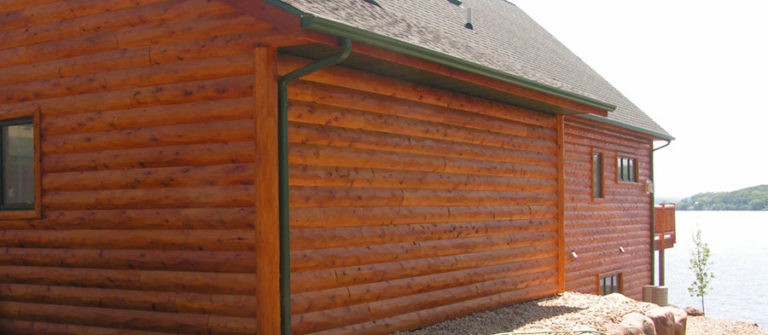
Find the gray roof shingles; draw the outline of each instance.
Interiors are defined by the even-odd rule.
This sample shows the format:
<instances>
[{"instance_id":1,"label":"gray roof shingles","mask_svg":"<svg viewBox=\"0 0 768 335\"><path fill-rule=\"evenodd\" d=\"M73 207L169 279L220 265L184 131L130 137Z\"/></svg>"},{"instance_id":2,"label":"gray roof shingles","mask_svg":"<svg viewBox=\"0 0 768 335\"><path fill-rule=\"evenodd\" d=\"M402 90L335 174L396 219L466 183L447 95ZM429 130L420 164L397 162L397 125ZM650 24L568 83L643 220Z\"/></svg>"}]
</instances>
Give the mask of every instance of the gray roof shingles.
<instances>
[{"instance_id":1,"label":"gray roof shingles","mask_svg":"<svg viewBox=\"0 0 768 335\"><path fill-rule=\"evenodd\" d=\"M446 0L378 0L380 7L363 0L281 0L285 3L309 14L422 47L562 90L606 102L618 107L606 117L610 121L671 139L671 135L554 37L513 4L503 0L464 0L462 6L457 6ZM471 7L473 29L466 28L467 12Z\"/></svg>"}]
</instances>

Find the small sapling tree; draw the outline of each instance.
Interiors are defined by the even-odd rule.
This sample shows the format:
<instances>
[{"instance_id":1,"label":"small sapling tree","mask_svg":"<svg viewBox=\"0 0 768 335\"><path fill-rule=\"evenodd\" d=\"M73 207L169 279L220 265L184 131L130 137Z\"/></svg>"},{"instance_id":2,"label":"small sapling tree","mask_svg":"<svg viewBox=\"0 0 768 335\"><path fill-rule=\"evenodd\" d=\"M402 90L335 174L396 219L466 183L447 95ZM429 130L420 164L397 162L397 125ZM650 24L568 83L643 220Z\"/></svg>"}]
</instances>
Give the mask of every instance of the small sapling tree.
<instances>
[{"instance_id":1,"label":"small sapling tree","mask_svg":"<svg viewBox=\"0 0 768 335\"><path fill-rule=\"evenodd\" d=\"M709 267L711 264L709 260L710 256L710 250L707 243L703 242L701 229L697 229L696 233L693 235L694 249L691 254L689 269L694 272L695 278L688 290L691 297L700 297L702 310L705 314L704 296L711 290L710 285L711 280L715 277Z\"/></svg>"}]
</instances>

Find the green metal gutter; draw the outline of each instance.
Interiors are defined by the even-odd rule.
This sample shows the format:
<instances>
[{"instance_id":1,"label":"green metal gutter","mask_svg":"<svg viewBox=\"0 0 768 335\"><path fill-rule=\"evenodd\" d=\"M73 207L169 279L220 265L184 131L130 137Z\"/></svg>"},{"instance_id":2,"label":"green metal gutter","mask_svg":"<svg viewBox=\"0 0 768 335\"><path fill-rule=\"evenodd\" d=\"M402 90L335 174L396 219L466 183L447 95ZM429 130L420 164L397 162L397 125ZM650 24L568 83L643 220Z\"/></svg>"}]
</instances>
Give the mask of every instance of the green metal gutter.
<instances>
[{"instance_id":1,"label":"green metal gutter","mask_svg":"<svg viewBox=\"0 0 768 335\"><path fill-rule=\"evenodd\" d=\"M608 111L616 111L616 106L599 100L543 84L498 70L471 62L423 47L334 21L315 16L304 12L279 0L266 0L271 4L299 17L303 28L309 29L339 37L343 37L373 46L425 60L504 82L566 99L578 103ZM643 133L664 140L675 140L672 136L666 133L654 131L593 115L581 115L589 119Z\"/></svg>"},{"instance_id":2,"label":"green metal gutter","mask_svg":"<svg viewBox=\"0 0 768 335\"><path fill-rule=\"evenodd\" d=\"M610 112L616 110L616 106L599 100L543 84L489 67L474 63L452 56L416 45L330 20L308 14L300 15L302 27L335 36L344 37L376 47L425 60L510 84L530 89ZM581 114L581 116L597 121L650 135L663 140L675 140L671 135L623 123L599 116L590 114Z\"/></svg>"},{"instance_id":3,"label":"green metal gutter","mask_svg":"<svg viewBox=\"0 0 768 335\"><path fill-rule=\"evenodd\" d=\"M279 197L280 269L280 298L281 320L281 335L291 334L291 285L290 280L291 276L290 261L290 236L289 171L288 111L288 96L287 89L289 83L299 78L344 61L351 54L351 40L344 37L341 41L342 49L336 54L329 57L295 70L283 76L278 82L278 143Z\"/></svg>"},{"instance_id":4,"label":"green metal gutter","mask_svg":"<svg viewBox=\"0 0 768 335\"><path fill-rule=\"evenodd\" d=\"M562 98L575 102L607 111L614 111L617 106L588 97L543 84L495 69L481 65L416 45L330 20L304 13L301 17L301 27L335 36L344 37L376 47L425 60L475 74Z\"/></svg>"},{"instance_id":5,"label":"green metal gutter","mask_svg":"<svg viewBox=\"0 0 768 335\"><path fill-rule=\"evenodd\" d=\"M624 123L606 118L594 115L584 114L580 114L579 117L581 117L599 122L619 127L638 132L653 136L655 138L667 141L671 141L675 139L674 137L669 134L665 133L658 132L635 126Z\"/></svg>"},{"instance_id":6,"label":"green metal gutter","mask_svg":"<svg viewBox=\"0 0 768 335\"><path fill-rule=\"evenodd\" d=\"M566 99L575 102L607 111L614 111L616 106L599 100L536 82L532 80L517 76L489 67L474 63L420 46L334 21L315 16L304 12L279 0L267 0L267 2L299 17L303 28L325 33L334 36L346 38L387 50L414 57L479 75Z\"/></svg>"},{"instance_id":7,"label":"green metal gutter","mask_svg":"<svg viewBox=\"0 0 768 335\"><path fill-rule=\"evenodd\" d=\"M298 9L281 1L282 0L266 0L266 2L285 11L286 11L293 15L300 17L301 17L306 14L305 13Z\"/></svg>"}]
</instances>

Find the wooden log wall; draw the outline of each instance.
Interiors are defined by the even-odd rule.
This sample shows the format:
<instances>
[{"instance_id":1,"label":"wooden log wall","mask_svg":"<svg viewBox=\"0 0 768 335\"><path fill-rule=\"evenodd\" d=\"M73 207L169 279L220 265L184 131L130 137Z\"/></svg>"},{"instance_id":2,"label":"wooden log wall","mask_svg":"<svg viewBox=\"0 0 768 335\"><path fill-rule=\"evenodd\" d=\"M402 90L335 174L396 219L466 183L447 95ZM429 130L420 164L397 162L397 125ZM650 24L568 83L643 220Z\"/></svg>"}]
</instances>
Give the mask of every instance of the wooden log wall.
<instances>
[{"instance_id":1,"label":"wooden log wall","mask_svg":"<svg viewBox=\"0 0 768 335\"><path fill-rule=\"evenodd\" d=\"M0 333L7 334L255 334L256 297L254 227L254 89L254 45L272 34L270 26L240 15L219 2L203 0L110 0L98 1L4 0L0 14L0 117L37 110L41 117L42 217L34 220L0 220Z\"/></svg>"},{"instance_id":2,"label":"wooden log wall","mask_svg":"<svg viewBox=\"0 0 768 335\"><path fill-rule=\"evenodd\" d=\"M567 117L565 121L565 263L565 290L598 294L599 276L622 273L624 295L637 299L642 299L642 286L651 284L650 223L652 212L651 198L645 189L645 183L650 177L651 168L650 155L652 148L652 139L638 135L607 128L598 124L574 117ZM594 199L592 191L592 152L603 153L604 189L604 199ZM638 161L638 182L618 182L617 171L617 156L633 157ZM570 256L573 250L579 256L575 259ZM620 252L619 247L624 247L625 253Z\"/></svg>"},{"instance_id":3,"label":"wooden log wall","mask_svg":"<svg viewBox=\"0 0 768 335\"><path fill-rule=\"evenodd\" d=\"M557 293L557 151L555 117L336 66L304 78L290 85L290 145L293 333L299 334L384 334L398 330L414 328L471 313ZM284 55L279 64L282 73L306 63Z\"/></svg>"}]
</instances>

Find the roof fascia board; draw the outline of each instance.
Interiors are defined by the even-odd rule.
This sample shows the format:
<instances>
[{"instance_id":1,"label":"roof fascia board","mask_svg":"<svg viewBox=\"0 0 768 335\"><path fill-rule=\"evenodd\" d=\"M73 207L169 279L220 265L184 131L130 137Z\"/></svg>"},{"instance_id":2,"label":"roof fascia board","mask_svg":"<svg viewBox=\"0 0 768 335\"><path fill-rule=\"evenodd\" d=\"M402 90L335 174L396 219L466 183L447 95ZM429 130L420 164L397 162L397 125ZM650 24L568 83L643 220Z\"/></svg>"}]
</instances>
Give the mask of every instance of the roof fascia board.
<instances>
[{"instance_id":1,"label":"roof fascia board","mask_svg":"<svg viewBox=\"0 0 768 335\"><path fill-rule=\"evenodd\" d=\"M541 84L531 80L516 76L488 67L462 60L458 58L381 35L334 21L321 18L304 12L279 0L265 0L269 3L299 17L303 28L339 37L345 37L362 43L407 55L496 80L551 95L608 112L614 111L616 106L599 100L570 92L550 86Z\"/></svg>"},{"instance_id":2,"label":"roof fascia board","mask_svg":"<svg viewBox=\"0 0 768 335\"><path fill-rule=\"evenodd\" d=\"M458 58L381 35L333 21L307 14L303 14L301 18L302 27L316 31L336 36L349 38L366 44L444 65L453 68L490 78L536 91L559 97L578 103L610 112L615 110L616 106L602 101L538 83L534 81L516 76L488 67L462 60Z\"/></svg>"},{"instance_id":3,"label":"roof fascia board","mask_svg":"<svg viewBox=\"0 0 768 335\"><path fill-rule=\"evenodd\" d=\"M613 120L593 115L584 114L580 114L576 116L594 121L622 128L641 133L649 135L657 139L671 141L676 139L671 135L653 131Z\"/></svg>"},{"instance_id":4,"label":"roof fascia board","mask_svg":"<svg viewBox=\"0 0 768 335\"><path fill-rule=\"evenodd\" d=\"M266 2L271 4L292 14L301 18L302 17L306 15L308 15L298 9L279 0L266 0Z\"/></svg>"},{"instance_id":5,"label":"roof fascia board","mask_svg":"<svg viewBox=\"0 0 768 335\"><path fill-rule=\"evenodd\" d=\"M617 106L594 99L538 83L487 67L472 63L447 55L374 33L308 14L279 0L265 0L268 2L300 18L302 27L316 31L340 37L346 37L373 46L440 64L446 66L463 70L474 74L491 78L510 84L517 85L545 93L554 95L574 102L583 104L610 112L615 110ZM649 135L655 138L663 140L674 140L675 138L669 134L653 131L596 115L586 114L578 114L579 117Z\"/></svg>"}]
</instances>

